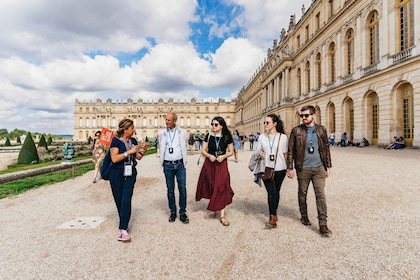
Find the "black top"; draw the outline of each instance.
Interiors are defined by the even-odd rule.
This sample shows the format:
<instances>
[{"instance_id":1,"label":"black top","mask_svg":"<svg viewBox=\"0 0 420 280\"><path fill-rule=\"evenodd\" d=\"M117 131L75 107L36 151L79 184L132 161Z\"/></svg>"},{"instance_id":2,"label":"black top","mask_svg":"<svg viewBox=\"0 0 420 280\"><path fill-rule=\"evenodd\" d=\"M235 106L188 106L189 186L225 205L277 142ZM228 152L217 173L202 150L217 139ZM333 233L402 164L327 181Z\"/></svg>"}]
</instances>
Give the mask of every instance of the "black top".
<instances>
[{"instance_id":1,"label":"black top","mask_svg":"<svg viewBox=\"0 0 420 280\"><path fill-rule=\"evenodd\" d=\"M219 136L215 137L214 135L207 134L204 139L205 142L208 142L208 153L216 156L220 155L225 154L228 146L230 144L234 142L224 139L227 137ZM216 151L220 152L216 155Z\"/></svg>"}]
</instances>

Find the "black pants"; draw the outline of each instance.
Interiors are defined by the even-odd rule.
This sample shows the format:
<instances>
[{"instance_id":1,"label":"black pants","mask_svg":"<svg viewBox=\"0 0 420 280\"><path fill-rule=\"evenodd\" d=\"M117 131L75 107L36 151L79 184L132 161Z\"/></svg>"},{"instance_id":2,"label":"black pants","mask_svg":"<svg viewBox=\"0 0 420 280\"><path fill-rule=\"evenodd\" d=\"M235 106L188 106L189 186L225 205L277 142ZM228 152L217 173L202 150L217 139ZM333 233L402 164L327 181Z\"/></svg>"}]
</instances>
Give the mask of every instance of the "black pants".
<instances>
[{"instance_id":1,"label":"black pants","mask_svg":"<svg viewBox=\"0 0 420 280\"><path fill-rule=\"evenodd\" d=\"M270 181L266 180L264 180L264 184L266 188L268 196L268 201L269 211L270 215L277 215L277 211L280 199L280 192L281 186L286 174L286 170L283 170L279 171L275 171L275 175L274 180Z\"/></svg>"}]
</instances>

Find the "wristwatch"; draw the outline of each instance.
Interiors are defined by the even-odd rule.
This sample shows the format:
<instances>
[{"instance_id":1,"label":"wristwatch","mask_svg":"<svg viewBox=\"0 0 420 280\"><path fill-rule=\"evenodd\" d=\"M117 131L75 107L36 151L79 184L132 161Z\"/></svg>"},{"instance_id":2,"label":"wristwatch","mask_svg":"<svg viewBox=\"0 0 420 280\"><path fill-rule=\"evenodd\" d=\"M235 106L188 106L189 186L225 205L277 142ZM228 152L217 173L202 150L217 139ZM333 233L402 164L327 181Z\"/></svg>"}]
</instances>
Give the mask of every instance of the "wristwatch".
<instances>
[{"instance_id":1,"label":"wristwatch","mask_svg":"<svg viewBox=\"0 0 420 280\"><path fill-rule=\"evenodd\" d=\"M127 152L124 152L124 156L127 157L128 157L128 156Z\"/></svg>"}]
</instances>

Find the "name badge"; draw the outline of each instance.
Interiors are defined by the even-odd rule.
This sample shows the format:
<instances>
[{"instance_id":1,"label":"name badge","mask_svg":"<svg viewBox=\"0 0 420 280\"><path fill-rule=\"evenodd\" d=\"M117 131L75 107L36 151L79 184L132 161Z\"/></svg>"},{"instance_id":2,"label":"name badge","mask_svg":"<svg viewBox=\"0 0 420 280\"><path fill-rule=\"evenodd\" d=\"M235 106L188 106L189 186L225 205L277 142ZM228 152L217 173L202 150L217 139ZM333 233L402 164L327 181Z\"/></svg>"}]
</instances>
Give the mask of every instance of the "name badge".
<instances>
[{"instance_id":1,"label":"name badge","mask_svg":"<svg viewBox=\"0 0 420 280\"><path fill-rule=\"evenodd\" d=\"M171 153L173 153L173 148L171 146L169 149L169 153L173 154Z\"/></svg>"},{"instance_id":2,"label":"name badge","mask_svg":"<svg viewBox=\"0 0 420 280\"><path fill-rule=\"evenodd\" d=\"M275 157L272 153L270 156L270 161L274 161L275 159Z\"/></svg>"},{"instance_id":3,"label":"name badge","mask_svg":"<svg viewBox=\"0 0 420 280\"><path fill-rule=\"evenodd\" d=\"M124 164L124 176L129 177L127 176L132 176L132 165L130 161L129 163L127 162L125 163Z\"/></svg>"},{"instance_id":4,"label":"name badge","mask_svg":"<svg viewBox=\"0 0 420 280\"><path fill-rule=\"evenodd\" d=\"M308 149L308 153L311 154L315 153L314 152L314 148L313 147L309 147Z\"/></svg>"}]
</instances>

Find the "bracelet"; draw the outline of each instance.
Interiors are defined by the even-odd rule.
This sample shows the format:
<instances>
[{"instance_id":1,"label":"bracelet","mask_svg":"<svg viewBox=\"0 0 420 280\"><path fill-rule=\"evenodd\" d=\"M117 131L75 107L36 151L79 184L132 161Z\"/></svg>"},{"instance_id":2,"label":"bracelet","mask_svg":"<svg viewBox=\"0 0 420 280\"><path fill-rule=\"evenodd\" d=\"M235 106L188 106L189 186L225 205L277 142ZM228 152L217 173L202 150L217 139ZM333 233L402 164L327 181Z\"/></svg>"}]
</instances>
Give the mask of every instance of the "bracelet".
<instances>
[{"instance_id":1,"label":"bracelet","mask_svg":"<svg viewBox=\"0 0 420 280\"><path fill-rule=\"evenodd\" d=\"M139 152L140 155L143 156L144 156L144 153Z\"/></svg>"}]
</instances>

